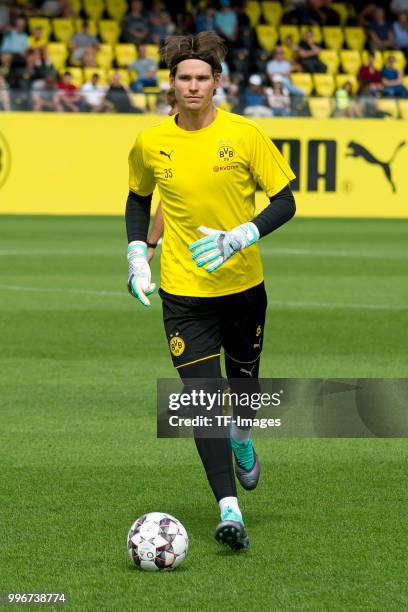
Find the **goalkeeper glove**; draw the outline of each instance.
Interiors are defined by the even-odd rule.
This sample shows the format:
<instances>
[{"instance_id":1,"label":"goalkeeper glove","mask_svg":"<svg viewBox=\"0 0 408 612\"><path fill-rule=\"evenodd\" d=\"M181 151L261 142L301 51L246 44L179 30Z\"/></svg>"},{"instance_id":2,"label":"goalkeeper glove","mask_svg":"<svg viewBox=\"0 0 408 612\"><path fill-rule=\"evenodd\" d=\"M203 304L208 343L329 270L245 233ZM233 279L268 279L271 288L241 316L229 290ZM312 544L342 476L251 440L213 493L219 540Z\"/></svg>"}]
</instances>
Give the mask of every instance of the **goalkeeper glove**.
<instances>
[{"instance_id":1,"label":"goalkeeper glove","mask_svg":"<svg viewBox=\"0 0 408 612\"><path fill-rule=\"evenodd\" d=\"M200 232L207 236L189 245L189 248L192 252L192 257L195 261L198 267L205 266L206 272L213 272L223 265L226 261L239 251L255 243L260 237L259 231L255 224L251 222L247 222L229 231L225 231L208 228L202 226L198 228Z\"/></svg>"},{"instance_id":2,"label":"goalkeeper glove","mask_svg":"<svg viewBox=\"0 0 408 612\"><path fill-rule=\"evenodd\" d=\"M155 290L155 284L151 282L151 274L150 267L147 260L147 244L141 241L134 241L128 244L128 251L127 255L129 267L128 276L128 290L144 307L150 307L150 302L146 296L152 294Z\"/></svg>"}]
</instances>

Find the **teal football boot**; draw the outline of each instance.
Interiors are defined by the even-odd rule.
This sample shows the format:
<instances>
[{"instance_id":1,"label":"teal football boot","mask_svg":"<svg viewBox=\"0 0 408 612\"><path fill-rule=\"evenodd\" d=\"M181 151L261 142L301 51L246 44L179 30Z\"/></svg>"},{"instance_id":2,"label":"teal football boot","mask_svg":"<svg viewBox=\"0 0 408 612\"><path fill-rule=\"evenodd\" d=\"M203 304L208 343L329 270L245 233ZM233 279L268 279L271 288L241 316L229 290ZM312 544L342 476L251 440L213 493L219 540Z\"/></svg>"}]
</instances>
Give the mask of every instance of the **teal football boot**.
<instances>
[{"instance_id":1,"label":"teal football boot","mask_svg":"<svg viewBox=\"0 0 408 612\"><path fill-rule=\"evenodd\" d=\"M228 506L222 514L222 521L217 525L215 533L215 539L219 543L229 547L234 551L241 551L249 548L249 539L241 516L235 512Z\"/></svg>"}]
</instances>

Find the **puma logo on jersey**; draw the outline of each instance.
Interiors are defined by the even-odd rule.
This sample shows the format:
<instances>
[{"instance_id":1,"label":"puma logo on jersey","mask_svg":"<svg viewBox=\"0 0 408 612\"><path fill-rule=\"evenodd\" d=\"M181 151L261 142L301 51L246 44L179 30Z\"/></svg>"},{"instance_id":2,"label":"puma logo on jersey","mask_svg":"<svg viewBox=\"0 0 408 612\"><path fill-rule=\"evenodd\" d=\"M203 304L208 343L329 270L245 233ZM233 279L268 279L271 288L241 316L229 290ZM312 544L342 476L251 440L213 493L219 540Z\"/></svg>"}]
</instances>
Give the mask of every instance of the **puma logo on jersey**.
<instances>
[{"instance_id":1,"label":"puma logo on jersey","mask_svg":"<svg viewBox=\"0 0 408 612\"><path fill-rule=\"evenodd\" d=\"M255 365L254 365L251 370L247 370L247 369L241 367L240 370L242 373L246 373L247 374L251 377L253 376L253 371L255 367Z\"/></svg>"},{"instance_id":2,"label":"puma logo on jersey","mask_svg":"<svg viewBox=\"0 0 408 612\"><path fill-rule=\"evenodd\" d=\"M160 150L160 154L169 158L170 162L171 160L171 156L173 152L173 150L169 151L171 152L169 153L164 152L166 151Z\"/></svg>"}]
</instances>

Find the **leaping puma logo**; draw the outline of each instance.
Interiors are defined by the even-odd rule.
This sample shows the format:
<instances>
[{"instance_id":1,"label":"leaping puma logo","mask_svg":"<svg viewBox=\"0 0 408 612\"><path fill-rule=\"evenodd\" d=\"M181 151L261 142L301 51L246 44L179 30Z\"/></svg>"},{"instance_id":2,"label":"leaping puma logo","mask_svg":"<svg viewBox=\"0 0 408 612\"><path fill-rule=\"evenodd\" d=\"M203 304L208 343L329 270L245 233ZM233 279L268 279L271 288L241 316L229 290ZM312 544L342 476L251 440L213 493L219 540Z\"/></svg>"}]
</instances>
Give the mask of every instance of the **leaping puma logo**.
<instances>
[{"instance_id":1,"label":"leaping puma logo","mask_svg":"<svg viewBox=\"0 0 408 612\"><path fill-rule=\"evenodd\" d=\"M378 165L383 169L386 179L390 183L393 193L396 193L396 187L391 175L391 165L395 158L398 151L406 145L405 141L400 142L397 146L393 154L388 162L383 162L379 160L369 151L363 146L351 140L348 144L349 152L345 155L348 157L362 157L366 161L371 164Z\"/></svg>"},{"instance_id":2,"label":"leaping puma logo","mask_svg":"<svg viewBox=\"0 0 408 612\"><path fill-rule=\"evenodd\" d=\"M251 370L247 370L247 369L241 367L240 370L242 373L246 373L247 374L251 377L253 376L253 371L255 367L255 365L254 365Z\"/></svg>"},{"instance_id":3,"label":"leaping puma logo","mask_svg":"<svg viewBox=\"0 0 408 612\"><path fill-rule=\"evenodd\" d=\"M171 162L171 156L173 152L173 150L169 151L171 152L169 153L164 152L166 151L160 150L160 154L164 156L167 156Z\"/></svg>"}]
</instances>

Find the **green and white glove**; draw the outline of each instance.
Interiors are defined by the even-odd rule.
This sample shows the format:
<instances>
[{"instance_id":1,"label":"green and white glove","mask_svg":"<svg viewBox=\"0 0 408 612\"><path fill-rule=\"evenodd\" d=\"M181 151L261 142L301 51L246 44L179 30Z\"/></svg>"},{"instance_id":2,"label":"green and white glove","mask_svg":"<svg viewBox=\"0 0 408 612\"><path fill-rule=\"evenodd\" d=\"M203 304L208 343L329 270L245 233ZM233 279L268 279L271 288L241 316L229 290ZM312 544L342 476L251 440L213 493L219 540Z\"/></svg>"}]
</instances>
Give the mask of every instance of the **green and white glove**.
<instances>
[{"instance_id":1,"label":"green and white glove","mask_svg":"<svg viewBox=\"0 0 408 612\"><path fill-rule=\"evenodd\" d=\"M206 236L188 246L198 267L205 266L205 271L212 273L220 267L237 252L253 244L259 240L260 236L259 231L255 224L251 222L247 222L229 231L224 231L201 226L197 229Z\"/></svg>"},{"instance_id":2,"label":"green and white glove","mask_svg":"<svg viewBox=\"0 0 408 612\"><path fill-rule=\"evenodd\" d=\"M151 271L147 259L147 243L140 241L129 242L127 255L129 268L128 269L128 289L132 296L139 300L142 305L146 307L150 307L150 301L146 296L151 294L155 291L156 285L151 282Z\"/></svg>"}]
</instances>

